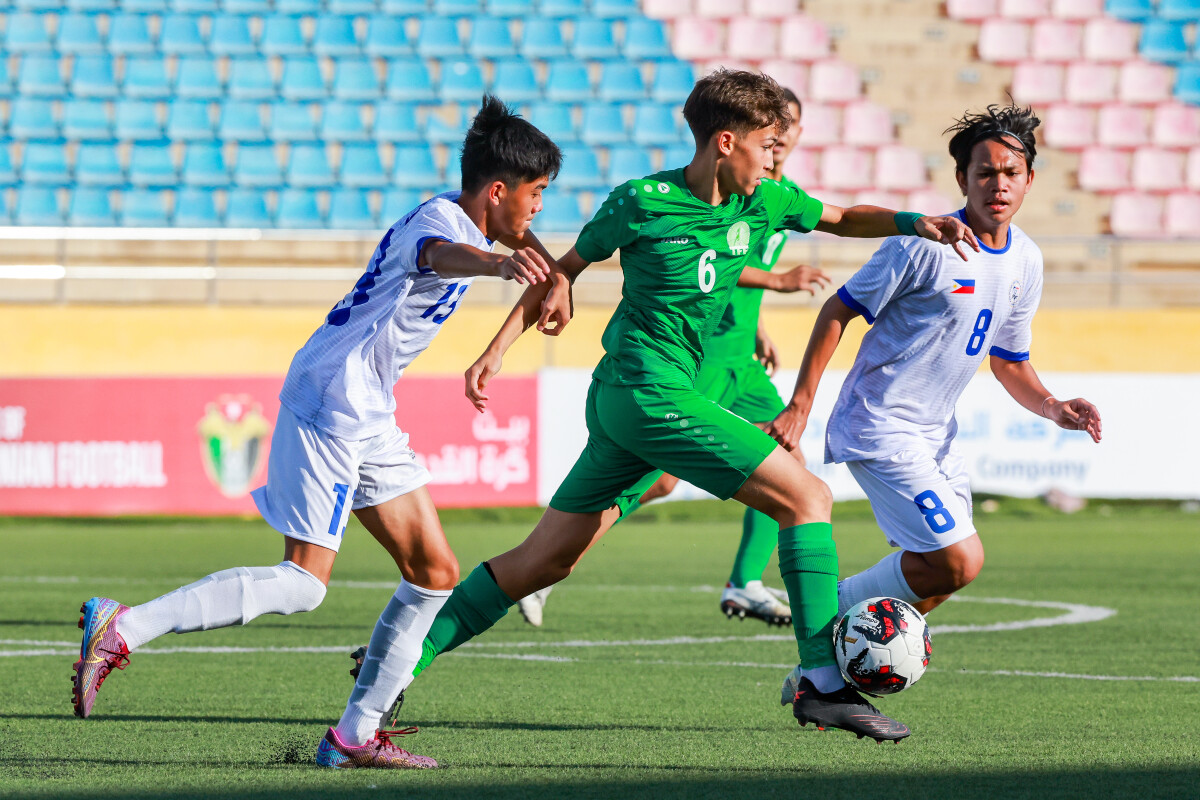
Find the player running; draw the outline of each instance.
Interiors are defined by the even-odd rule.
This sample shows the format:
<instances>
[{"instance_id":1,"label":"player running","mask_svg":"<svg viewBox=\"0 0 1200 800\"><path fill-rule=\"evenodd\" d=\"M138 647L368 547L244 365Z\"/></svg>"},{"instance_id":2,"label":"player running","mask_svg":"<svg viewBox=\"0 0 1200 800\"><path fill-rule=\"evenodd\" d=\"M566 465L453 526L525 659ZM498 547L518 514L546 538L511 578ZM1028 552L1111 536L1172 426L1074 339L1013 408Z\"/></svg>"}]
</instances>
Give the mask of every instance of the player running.
<instances>
[{"instance_id":1,"label":"player running","mask_svg":"<svg viewBox=\"0 0 1200 800\"><path fill-rule=\"evenodd\" d=\"M626 183L612 192L558 266L571 276L621 250L623 297L602 338L607 354L595 369L586 407L589 442L532 533L519 546L478 566L456 589L431 626L417 673L437 656L493 626L519 598L564 579L598 538L643 494L662 469L725 499L734 497L771 517L779 526L780 570L793 603L793 622L803 674L793 707L799 723L842 728L880 740L905 738L910 729L880 713L844 682L835 663L831 634L837 611L837 555L830 522L831 500L828 488L761 430L700 394L694 386L706 342L719 322L748 257L772 231L820 229L841 235L866 237L909 233L961 247L963 240L975 245L970 229L956 217L928 217L863 206L847 209L825 205L799 190L768 179L775 141L791 122L782 90L770 77L742 71L719 70L697 82L683 109L698 146L691 164ZM503 352L532 324L563 323L569 318L569 285L556 283L552 292L527 290L485 352L467 372L467 394L481 411L487 401L486 384L500 369Z\"/></svg>"},{"instance_id":2,"label":"player running","mask_svg":"<svg viewBox=\"0 0 1200 800\"><path fill-rule=\"evenodd\" d=\"M845 463L870 500L877 522L896 551L839 584L839 614L866 598L896 596L926 613L973 580L983 565L983 548L973 523L969 479L955 445L955 404L986 356L993 373L1018 404L1066 429L1086 431L1096 443L1102 438L1098 408L1081 398L1060 402L1044 387L1030 363L1031 323L1042 293L1042 252L1012 221L1033 183L1037 118L1028 108L990 106L983 114L967 114L948 130L955 132L948 146L967 205L955 214L975 232L982 250L965 265L947 256L945 249L913 236L892 237L822 308L806 351L792 399L768 430L789 448L797 448L821 377L848 323L860 315L870 324L827 425L826 462ZM799 675L786 680L782 697L786 704Z\"/></svg>"},{"instance_id":3,"label":"player running","mask_svg":"<svg viewBox=\"0 0 1200 800\"><path fill-rule=\"evenodd\" d=\"M168 632L181 633L244 624L263 614L289 614L314 610L322 601L351 510L394 559L404 578L376 624L359 680L340 722L324 736L317 762L327 766L435 767L435 760L410 754L388 740L397 732L375 730L395 695L391 686L410 674L421 652L418 644L458 579L458 563L447 542L428 490L429 472L416 461L406 433L396 426L393 387L405 368L429 345L477 275L533 284L548 280L548 257L528 228L541 206L541 193L559 170L562 155L552 140L487 96L461 148L462 191L442 194L417 207L384 234L363 276L294 357L280 395L281 405L270 452L267 484L252 493L265 520L285 537L283 562L273 567L240 567L221 571L142 605L127 607L109 598L93 598L83 605L81 658L75 665L73 700L77 716L90 716L99 686L113 668L124 669L131 651ZM510 257L491 253L495 240L515 249Z\"/></svg>"}]
</instances>

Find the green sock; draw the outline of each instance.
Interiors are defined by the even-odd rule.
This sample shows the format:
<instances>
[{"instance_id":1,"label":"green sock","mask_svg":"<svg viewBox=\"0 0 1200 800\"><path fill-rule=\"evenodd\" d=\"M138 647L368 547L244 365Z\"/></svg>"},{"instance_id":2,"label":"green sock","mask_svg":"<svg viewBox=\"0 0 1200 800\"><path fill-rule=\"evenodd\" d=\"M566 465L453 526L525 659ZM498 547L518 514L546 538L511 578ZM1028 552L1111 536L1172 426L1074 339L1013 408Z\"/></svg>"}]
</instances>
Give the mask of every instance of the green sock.
<instances>
[{"instance_id":1,"label":"green sock","mask_svg":"<svg viewBox=\"0 0 1200 800\"><path fill-rule=\"evenodd\" d=\"M749 581L760 580L774 550L779 540L779 525L768 516L748 506L744 515L742 535L730 578L730 583L737 588L744 588Z\"/></svg>"},{"instance_id":2,"label":"green sock","mask_svg":"<svg viewBox=\"0 0 1200 800\"><path fill-rule=\"evenodd\" d=\"M505 616L508 609L517 602L512 600L501 590L485 565L481 563L455 589L437 615L422 645L422 655L413 672L414 678L427 668L437 655L455 648L464 642L484 632Z\"/></svg>"},{"instance_id":3,"label":"green sock","mask_svg":"<svg viewBox=\"0 0 1200 800\"><path fill-rule=\"evenodd\" d=\"M809 523L782 529L779 534L779 559L780 571L789 594L794 629L801 664L807 669L836 664L832 635L838 609L837 587L838 559L830 523Z\"/></svg>"}]
</instances>

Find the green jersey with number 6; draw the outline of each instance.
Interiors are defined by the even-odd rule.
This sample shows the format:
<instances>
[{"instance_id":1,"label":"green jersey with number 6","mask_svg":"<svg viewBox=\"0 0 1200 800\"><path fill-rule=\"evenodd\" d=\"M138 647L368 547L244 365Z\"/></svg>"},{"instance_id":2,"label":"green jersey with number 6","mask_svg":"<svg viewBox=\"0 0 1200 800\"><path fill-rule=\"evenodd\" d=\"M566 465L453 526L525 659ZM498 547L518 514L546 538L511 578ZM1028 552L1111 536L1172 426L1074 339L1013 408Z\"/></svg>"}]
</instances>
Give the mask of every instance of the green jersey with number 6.
<instances>
[{"instance_id":1,"label":"green jersey with number 6","mask_svg":"<svg viewBox=\"0 0 1200 800\"><path fill-rule=\"evenodd\" d=\"M606 353L592 377L608 384L692 387L707 343L720 322L738 279L751 253L761 251L765 239L782 228L810 232L819 221L824 205L793 185L764 179L752 196L731 195L721 206L713 206L694 196L686 184L682 167L624 183L613 191L581 233L574 247L587 263L605 260L619 249L623 276L622 299L601 338Z\"/></svg>"}]
</instances>

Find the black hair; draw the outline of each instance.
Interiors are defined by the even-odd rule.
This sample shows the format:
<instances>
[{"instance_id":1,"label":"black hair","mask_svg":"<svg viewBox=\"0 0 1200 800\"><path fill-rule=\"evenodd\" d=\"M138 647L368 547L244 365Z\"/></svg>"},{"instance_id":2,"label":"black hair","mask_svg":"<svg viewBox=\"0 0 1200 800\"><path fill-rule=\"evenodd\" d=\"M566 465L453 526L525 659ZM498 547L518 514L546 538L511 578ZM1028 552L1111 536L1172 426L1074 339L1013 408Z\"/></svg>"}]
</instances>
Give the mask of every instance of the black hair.
<instances>
[{"instance_id":1,"label":"black hair","mask_svg":"<svg viewBox=\"0 0 1200 800\"><path fill-rule=\"evenodd\" d=\"M494 95L485 94L481 106L464 139L460 157L463 192L473 192L496 180L512 186L546 177L553 181L561 168L562 156L560 149L548 136L510 109Z\"/></svg>"},{"instance_id":2,"label":"black hair","mask_svg":"<svg viewBox=\"0 0 1200 800\"><path fill-rule=\"evenodd\" d=\"M955 132L949 143L949 151L955 162L957 171L964 173L968 170L972 151L977 144L983 141L996 141L1025 158L1027 168L1032 170L1036 154L1036 143L1034 132L1040 124L1040 120L1034 113L1031 107L1021 108L1011 103L1007 106L989 105L984 113L967 112L943 133ZM1013 139L1020 143L1015 145Z\"/></svg>"},{"instance_id":3,"label":"black hair","mask_svg":"<svg viewBox=\"0 0 1200 800\"><path fill-rule=\"evenodd\" d=\"M791 122L783 89L774 79L764 74L721 68L699 80L695 85L684 105L683 114L699 147L703 147L715 133L726 130L741 135L772 126L780 133L786 131Z\"/></svg>"},{"instance_id":4,"label":"black hair","mask_svg":"<svg viewBox=\"0 0 1200 800\"><path fill-rule=\"evenodd\" d=\"M783 86L782 89L785 99L788 104L795 104L802 114L803 106L798 96L789 88ZM793 123L800 121L798 120L793 120Z\"/></svg>"}]
</instances>

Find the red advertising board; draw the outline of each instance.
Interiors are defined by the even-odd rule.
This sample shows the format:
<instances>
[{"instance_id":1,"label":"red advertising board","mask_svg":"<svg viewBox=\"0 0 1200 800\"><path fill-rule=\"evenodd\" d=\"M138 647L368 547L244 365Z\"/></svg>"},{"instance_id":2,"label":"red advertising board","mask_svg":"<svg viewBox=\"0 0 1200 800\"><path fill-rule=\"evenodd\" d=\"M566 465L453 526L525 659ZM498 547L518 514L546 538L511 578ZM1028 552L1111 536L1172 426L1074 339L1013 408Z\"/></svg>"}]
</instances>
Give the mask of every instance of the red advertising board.
<instances>
[{"instance_id":1,"label":"red advertising board","mask_svg":"<svg viewBox=\"0 0 1200 800\"><path fill-rule=\"evenodd\" d=\"M0 515L256 514L249 491L265 482L267 458L282 378L193 378L0 379ZM398 425L410 435L410 444L434 476L430 488L436 503L443 507L531 505L537 502L537 377L497 378L487 414L479 415L464 397L462 378L405 377L396 387Z\"/></svg>"}]
</instances>

